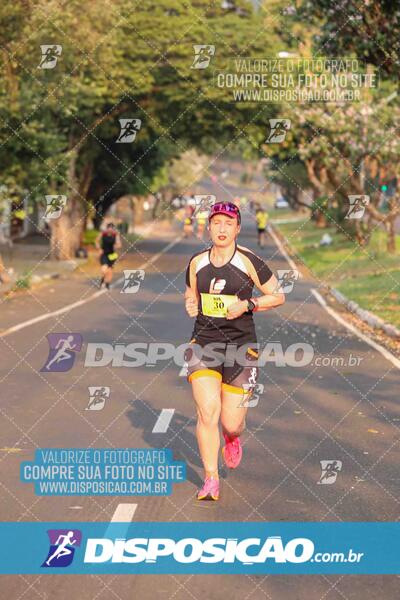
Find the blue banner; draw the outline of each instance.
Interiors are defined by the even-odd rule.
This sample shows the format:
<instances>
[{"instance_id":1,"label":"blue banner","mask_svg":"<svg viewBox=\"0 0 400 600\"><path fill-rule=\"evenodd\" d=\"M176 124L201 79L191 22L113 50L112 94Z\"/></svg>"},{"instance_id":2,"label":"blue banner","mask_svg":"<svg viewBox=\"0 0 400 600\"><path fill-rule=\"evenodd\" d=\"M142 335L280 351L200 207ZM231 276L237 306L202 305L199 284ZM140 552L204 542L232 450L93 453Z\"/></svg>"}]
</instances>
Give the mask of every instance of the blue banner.
<instances>
[{"instance_id":1,"label":"blue banner","mask_svg":"<svg viewBox=\"0 0 400 600\"><path fill-rule=\"evenodd\" d=\"M71 523L36 523L10 522L1 524L2 540L0 555L0 572L6 574L241 574L399 574L400 540L400 523L364 522L326 522L322 523L302 522L245 522L214 522L176 523L166 522L96 523L75 522Z\"/></svg>"}]
</instances>

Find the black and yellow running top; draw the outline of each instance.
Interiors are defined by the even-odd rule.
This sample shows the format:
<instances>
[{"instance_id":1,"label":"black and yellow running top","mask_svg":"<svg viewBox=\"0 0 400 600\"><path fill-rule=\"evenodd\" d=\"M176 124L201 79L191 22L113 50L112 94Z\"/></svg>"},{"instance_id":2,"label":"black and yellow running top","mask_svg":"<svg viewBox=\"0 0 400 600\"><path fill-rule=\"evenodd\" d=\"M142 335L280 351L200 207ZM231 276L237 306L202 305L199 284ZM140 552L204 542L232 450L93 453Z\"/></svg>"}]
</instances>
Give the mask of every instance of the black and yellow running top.
<instances>
[{"instance_id":1,"label":"black and yellow running top","mask_svg":"<svg viewBox=\"0 0 400 600\"><path fill-rule=\"evenodd\" d=\"M199 313L196 319L192 336L199 345L214 342L223 342L239 344L250 342L257 342L252 313L248 311L236 319L228 320L223 316L226 312L226 308L232 302L239 300L249 300L252 296L254 282L258 282L262 285L271 278L272 272L264 261L247 248L236 245L234 253L229 262L222 266L218 267L212 264L210 258L211 247L192 256L186 271L186 284L193 289L197 289L200 299Z\"/></svg>"},{"instance_id":2,"label":"black and yellow running top","mask_svg":"<svg viewBox=\"0 0 400 600\"><path fill-rule=\"evenodd\" d=\"M108 232L110 231L104 231L102 234L100 243L104 254L108 255L114 253L114 248L116 241L116 232L114 231Z\"/></svg>"}]
</instances>

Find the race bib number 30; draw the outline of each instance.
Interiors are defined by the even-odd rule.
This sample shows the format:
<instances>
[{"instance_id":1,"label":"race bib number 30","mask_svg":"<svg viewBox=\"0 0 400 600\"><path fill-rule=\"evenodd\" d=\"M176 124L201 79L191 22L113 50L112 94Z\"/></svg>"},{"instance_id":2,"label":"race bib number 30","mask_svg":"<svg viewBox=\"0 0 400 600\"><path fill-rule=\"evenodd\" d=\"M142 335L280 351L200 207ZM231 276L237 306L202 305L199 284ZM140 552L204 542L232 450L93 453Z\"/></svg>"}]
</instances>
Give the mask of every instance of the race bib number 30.
<instances>
[{"instance_id":1,"label":"race bib number 30","mask_svg":"<svg viewBox=\"0 0 400 600\"><path fill-rule=\"evenodd\" d=\"M224 318L227 314L227 310L230 305L238 301L237 295L219 295L215 294L201 293L202 313L206 316Z\"/></svg>"}]
</instances>

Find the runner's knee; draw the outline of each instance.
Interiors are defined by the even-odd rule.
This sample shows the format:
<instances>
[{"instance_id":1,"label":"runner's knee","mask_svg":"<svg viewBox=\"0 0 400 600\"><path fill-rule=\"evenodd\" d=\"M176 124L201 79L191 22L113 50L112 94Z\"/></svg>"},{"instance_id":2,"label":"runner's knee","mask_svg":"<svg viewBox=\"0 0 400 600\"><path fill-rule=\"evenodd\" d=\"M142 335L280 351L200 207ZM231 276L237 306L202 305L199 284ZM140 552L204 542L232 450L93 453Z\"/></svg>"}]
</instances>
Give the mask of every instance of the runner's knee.
<instances>
[{"instance_id":1,"label":"runner's knee","mask_svg":"<svg viewBox=\"0 0 400 600\"><path fill-rule=\"evenodd\" d=\"M198 417L198 424L208 427L214 426L218 425L220 414L220 409L217 407L208 407L206 408L202 408L197 411Z\"/></svg>"}]
</instances>

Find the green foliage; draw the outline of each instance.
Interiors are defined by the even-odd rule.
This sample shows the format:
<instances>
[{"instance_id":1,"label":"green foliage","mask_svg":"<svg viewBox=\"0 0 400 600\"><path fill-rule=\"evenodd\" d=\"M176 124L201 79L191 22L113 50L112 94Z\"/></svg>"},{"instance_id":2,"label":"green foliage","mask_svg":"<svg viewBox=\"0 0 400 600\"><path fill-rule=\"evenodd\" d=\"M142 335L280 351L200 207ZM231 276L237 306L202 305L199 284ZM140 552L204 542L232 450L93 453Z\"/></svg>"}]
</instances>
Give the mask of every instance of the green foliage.
<instances>
[{"instance_id":1,"label":"green foliage","mask_svg":"<svg viewBox=\"0 0 400 600\"><path fill-rule=\"evenodd\" d=\"M40 201L46 193L64 193L83 202L87 196L96 204L101 196L107 205L124 193L139 194L155 193L166 178L165 170L171 161L192 148L211 154L224 148L233 149L239 144L248 155L259 155L260 128L264 128L271 108L247 104L234 105L226 93L213 86L214 71L238 55L264 56L275 52L276 38L266 29L260 28L260 20L247 1L235 2L236 10L227 10L207 0L141 0L87 0L84 5L78 0L61 3L57 0L16 0L0 7L0 36L5 50L0 56L0 67L3 77L0 86L0 119L2 182L6 180L10 190L25 190L34 201ZM115 144L119 131L118 119L125 117L139 118L143 123L134 144ZM215 44L216 52L212 66L205 70L192 69L194 44ZM41 43L62 45L62 51L54 69L39 69ZM87 188L88 167L92 174ZM72 165L73 151L77 161Z\"/></svg>"},{"instance_id":2,"label":"green foliage","mask_svg":"<svg viewBox=\"0 0 400 600\"><path fill-rule=\"evenodd\" d=\"M23 273L16 281L14 286L14 290L30 289L31 285L31 274L29 273Z\"/></svg>"},{"instance_id":3,"label":"green foliage","mask_svg":"<svg viewBox=\"0 0 400 600\"><path fill-rule=\"evenodd\" d=\"M298 13L299 17L317 25L319 30L314 39L316 49L323 47L327 56L345 56L354 53L359 59L379 67L384 76L394 78L398 70L398 44L400 37L400 12L398 2L390 0L377 0L362 2L358 0L341 0L334 3L330 0L301 1Z\"/></svg>"},{"instance_id":4,"label":"green foliage","mask_svg":"<svg viewBox=\"0 0 400 600\"><path fill-rule=\"evenodd\" d=\"M99 231L95 229L89 229L84 232L83 243L85 245L94 245L95 243L96 238L98 235Z\"/></svg>"}]
</instances>

